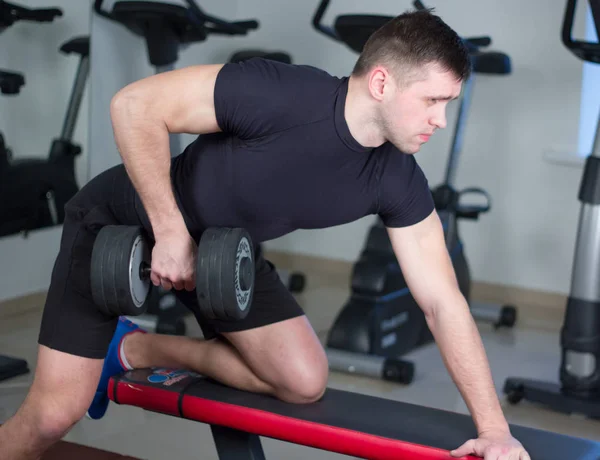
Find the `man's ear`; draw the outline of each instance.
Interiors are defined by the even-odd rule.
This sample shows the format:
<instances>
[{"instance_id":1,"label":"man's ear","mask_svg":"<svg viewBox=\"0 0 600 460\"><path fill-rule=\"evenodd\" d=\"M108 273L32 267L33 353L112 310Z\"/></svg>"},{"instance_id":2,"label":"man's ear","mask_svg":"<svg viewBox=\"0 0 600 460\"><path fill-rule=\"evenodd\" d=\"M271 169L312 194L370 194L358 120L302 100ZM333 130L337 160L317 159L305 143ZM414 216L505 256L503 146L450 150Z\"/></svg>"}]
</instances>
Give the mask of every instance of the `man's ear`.
<instances>
[{"instance_id":1,"label":"man's ear","mask_svg":"<svg viewBox=\"0 0 600 460\"><path fill-rule=\"evenodd\" d=\"M387 93L394 90L394 83L388 70L381 66L375 66L368 74L367 82L370 95L377 101L382 101Z\"/></svg>"}]
</instances>

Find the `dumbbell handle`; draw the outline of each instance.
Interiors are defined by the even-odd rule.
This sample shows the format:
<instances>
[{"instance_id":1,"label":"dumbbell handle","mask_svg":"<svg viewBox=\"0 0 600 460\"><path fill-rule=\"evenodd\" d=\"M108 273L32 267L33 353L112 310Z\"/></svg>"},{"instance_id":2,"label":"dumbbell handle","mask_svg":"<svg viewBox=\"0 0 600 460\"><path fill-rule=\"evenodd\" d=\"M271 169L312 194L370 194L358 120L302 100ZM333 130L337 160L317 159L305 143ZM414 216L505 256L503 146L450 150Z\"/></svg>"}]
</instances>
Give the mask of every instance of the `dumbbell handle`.
<instances>
[{"instance_id":1,"label":"dumbbell handle","mask_svg":"<svg viewBox=\"0 0 600 460\"><path fill-rule=\"evenodd\" d=\"M144 262L143 261L140 265L140 278L143 280L150 278L151 272L151 267L148 263Z\"/></svg>"},{"instance_id":2,"label":"dumbbell handle","mask_svg":"<svg viewBox=\"0 0 600 460\"><path fill-rule=\"evenodd\" d=\"M242 266L240 276L240 282L243 290L248 290L250 285L252 277L250 272L253 270L252 261L248 258L244 258L242 261ZM151 266L146 262L141 262L140 267L140 279L145 280L150 278L151 272Z\"/></svg>"}]
</instances>

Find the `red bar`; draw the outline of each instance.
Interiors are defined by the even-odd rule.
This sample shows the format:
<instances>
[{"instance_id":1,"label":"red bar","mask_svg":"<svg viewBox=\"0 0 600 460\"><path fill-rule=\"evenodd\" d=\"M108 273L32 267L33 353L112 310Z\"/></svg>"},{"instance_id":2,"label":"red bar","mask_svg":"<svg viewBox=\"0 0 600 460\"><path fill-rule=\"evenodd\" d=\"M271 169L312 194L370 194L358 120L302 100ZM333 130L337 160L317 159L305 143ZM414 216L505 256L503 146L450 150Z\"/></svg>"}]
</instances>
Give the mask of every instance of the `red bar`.
<instances>
[{"instance_id":1,"label":"red bar","mask_svg":"<svg viewBox=\"0 0 600 460\"><path fill-rule=\"evenodd\" d=\"M258 435L338 453L376 460L449 460L454 458L446 450L377 436L351 430L320 424L250 408L205 399L194 396L184 395L182 405L184 418L210 424L225 426ZM180 394L142 385L123 382L118 382L118 402L179 417L178 403ZM109 397L115 401L113 385L109 385ZM478 457L467 456L464 460L477 460Z\"/></svg>"}]
</instances>

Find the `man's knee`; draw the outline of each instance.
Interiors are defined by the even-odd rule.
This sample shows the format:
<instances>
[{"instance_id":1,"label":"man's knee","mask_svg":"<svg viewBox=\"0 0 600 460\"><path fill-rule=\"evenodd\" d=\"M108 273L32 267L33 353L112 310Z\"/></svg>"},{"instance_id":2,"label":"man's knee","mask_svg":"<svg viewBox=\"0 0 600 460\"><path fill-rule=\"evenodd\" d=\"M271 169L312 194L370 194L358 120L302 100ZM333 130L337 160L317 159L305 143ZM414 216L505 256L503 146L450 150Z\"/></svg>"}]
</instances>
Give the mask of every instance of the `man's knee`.
<instances>
[{"instance_id":1,"label":"man's knee","mask_svg":"<svg viewBox=\"0 0 600 460\"><path fill-rule=\"evenodd\" d=\"M322 397L328 381L328 363L326 354L317 336L304 315L259 328L233 333L224 333L225 338L238 350L242 358L259 381L255 384L249 386L269 393L278 398L287 402L302 404L316 401Z\"/></svg>"},{"instance_id":2,"label":"man's knee","mask_svg":"<svg viewBox=\"0 0 600 460\"><path fill-rule=\"evenodd\" d=\"M19 411L18 416L33 436L48 441L58 441L68 433L72 427L84 417L91 401L91 397L83 399L73 394L41 392L32 387L32 389Z\"/></svg>"},{"instance_id":3,"label":"man's knee","mask_svg":"<svg viewBox=\"0 0 600 460\"><path fill-rule=\"evenodd\" d=\"M86 413L86 409L82 410L71 407L57 407L51 404L42 404L38 407L39 413L37 422L38 434L43 438L57 441L64 437L70 431L72 427L82 419Z\"/></svg>"},{"instance_id":4,"label":"man's knee","mask_svg":"<svg viewBox=\"0 0 600 460\"><path fill-rule=\"evenodd\" d=\"M103 361L84 358L60 352L41 346L38 355L38 360L34 380L28 395L19 411L19 417L29 428L33 434L45 439L55 439L64 436L77 422L83 418L89 408L95 393L101 372Z\"/></svg>"},{"instance_id":5,"label":"man's knee","mask_svg":"<svg viewBox=\"0 0 600 460\"><path fill-rule=\"evenodd\" d=\"M327 359L324 352L311 356L306 356L301 354L296 356L283 371L282 381L278 392L281 398L289 402L300 404L305 404L318 401L324 394L327 386L329 373Z\"/></svg>"}]
</instances>

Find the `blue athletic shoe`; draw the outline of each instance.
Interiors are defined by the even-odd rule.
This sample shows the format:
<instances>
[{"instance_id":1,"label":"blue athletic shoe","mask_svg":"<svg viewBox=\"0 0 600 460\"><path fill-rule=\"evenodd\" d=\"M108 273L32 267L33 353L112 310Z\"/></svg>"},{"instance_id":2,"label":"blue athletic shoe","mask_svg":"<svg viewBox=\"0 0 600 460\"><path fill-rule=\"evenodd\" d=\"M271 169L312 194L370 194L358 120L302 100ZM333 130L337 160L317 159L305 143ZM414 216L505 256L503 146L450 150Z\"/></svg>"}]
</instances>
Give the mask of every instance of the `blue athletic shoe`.
<instances>
[{"instance_id":1,"label":"blue athletic shoe","mask_svg":"<svg viewBox=\"0 0 600 460\"><path fill-rule=\"evenodd\" d=\"M87 412L87 417L96 420L103 417L107 409L110 400L107 393L109 378L123 372L127 369L121 358L120 354L121 344L124 337L130 333L139 332L145 333L146 331L141 328L124 317L120 317L113 337L109 345L108 351L105 359L101 376L94 398Z\"/></svg>"}]
</instances>

